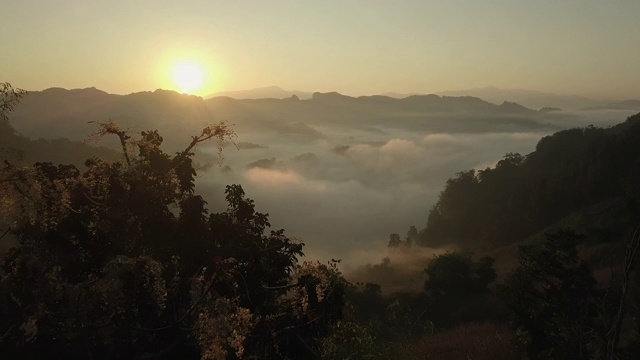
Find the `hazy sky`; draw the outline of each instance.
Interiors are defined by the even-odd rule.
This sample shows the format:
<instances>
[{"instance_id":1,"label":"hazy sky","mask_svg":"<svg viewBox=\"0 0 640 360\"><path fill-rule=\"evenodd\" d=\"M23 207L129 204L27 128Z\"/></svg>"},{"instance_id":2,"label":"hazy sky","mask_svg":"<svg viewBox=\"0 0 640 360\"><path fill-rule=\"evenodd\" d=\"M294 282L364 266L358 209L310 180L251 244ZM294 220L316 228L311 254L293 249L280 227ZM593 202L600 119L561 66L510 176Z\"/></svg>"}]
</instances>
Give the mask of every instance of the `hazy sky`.
<instances>
[{"instance_id":1,"label":"hazy sky","mask_svg":"<svg viewBox=\"0 0 640 360\"><path fill-rule=\"evenodd\" d=\"M173 63L186 60L200 63L206 76L204 86L196 94L204 95L223 90L236 90L275 85L291 90L334 91L352 95L394 92L432 92L494 85L505 88L519 88L607 97L640 98L639 1L476 0L460 1L370 1L328 0L317 1L111 0L0 0L0 82L7 81L18 87L35 90L51 87L80 88L94 86L109 92L122 94L159 88L177 89L170 76Z\"/></svg>"}]
</instances>

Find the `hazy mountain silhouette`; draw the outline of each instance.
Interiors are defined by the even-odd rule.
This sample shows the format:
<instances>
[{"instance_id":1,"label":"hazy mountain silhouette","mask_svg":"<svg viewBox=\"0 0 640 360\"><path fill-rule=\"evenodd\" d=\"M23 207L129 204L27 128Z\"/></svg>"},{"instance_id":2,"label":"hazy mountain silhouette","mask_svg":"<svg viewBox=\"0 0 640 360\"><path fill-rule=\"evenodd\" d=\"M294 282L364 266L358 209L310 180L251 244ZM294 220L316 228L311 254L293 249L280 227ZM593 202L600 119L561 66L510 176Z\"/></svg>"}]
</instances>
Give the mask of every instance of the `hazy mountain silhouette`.
<instances>
[{"instance_id":1,"label":"hazy mountain silhouette","mask_svg":"<svg viewBox=\"0 0 640 360\"><path fill-rule=\"evenodd\" d=\"M437 92L437 94L444 96L475 96L490 102L498 104L505 101L516 102L524 106L532 108L553 107L568 110L572 110L603 105L603 102L585 97L572 95L561 95L529 90L519 89L503 89L492 86L487 87L450 91Z\"/></svg>"},{"instance_id":2,"label":"hazy mountain silhouette","mask_svg":"<svg viewBox=\"0 0 640 360\"><path fill-rule=\"evenodd\" d=\"M334 92L321 93L315 91L310 99L301 101L297 106L302 105L314 110L320 106L329 109L339 108L348 111L357 111L363 113L376 113L381 110L394 111L414 111L430 113L470 111L484 113L502 113L521 114L535 111L514 103L506 103L499 106L475 97L468 96L458 97L432 95L413 95L401 99L380 95L353 97ZM278 99L236 99L225 97L217 97L206 100L207 104L216 104L213 106L228 105L232 103L241 104L244 108L271 107L278 105L282 108L291 107L291 101L296 98Z\"/></svg>"},{"instance_id":3,"label":"hazy mountain silhouette","mask_svg":"<svg viewBox=\"0 0 640 360\"><path fill-rule=\"evenodd\" d=\"M121 154L116 151L100 146L77 141L72 141L63 138L53 139L42 139L33 140L16 132L9 122L4 119L0 118L0 157L7 158L13 161L17 159L23 160L27 163L44 162L49 162L66 164L70 163L80 167L87 159L93 157L98 157L107 160L118 160Z\"/></svg>"},{"instance_id":4,"label":"hazy mountain silhouette","mask_svg":"<svg viewBox=\"0 0 640 360\"><path fill-rule=\"evenodd\" d=\"M400 99L415 95L424 95L420 93L402 93L390 92L386 92L378 95L385 96Z\"/></svg>"},{"instance_id":5,"label":"hazy mountain silhouette","mask_svg":"<svg viewBox=\"0 0 640 360\"><path fill-rule=\"evenodd\" d=\"M11 123L18 132L32 138L68 138L72 140L84 140L88 134L94 132L98 127L89 121L104 122L112 119L122 126L136 132L151 129L164 129L163 133L172 133L179 143L184 143L190 135L202 128L202 124L210 123L214 121L202 98L164 90L157 90L153 92L142 92L125 95L113 95L94 88L68 90L59 88L51 88L41 91L29 92L22 100L10 117Z\"/></svg>"},{"instance_id":6,"label":"hazy mountain silhouette","mask_svg":"<svg viewBox=\"0 0 640 360\"><path fill-rule=\"evenodd\" d=\"M231 91L225 91L212 94L205 97L205 98L209 98L223 96L230 97L236 99L265 99L269 98L276 99L280 99L289 98L293 96L296 96L301 99L307 99L311 98L312 93L294 90L294 91L285 90L276 86L269 86L267 87L256 88L247 90Z\"/></svg>"},{"instance_id":7,"label":"hazy mountain silhouette","mask_svg":"<svg viewBox=\"0 0 640 360\"><path fill-rule=\"evenodd\" d=\"M432 95L414 95L399 99L381 95L352 97L333 92L325 93L314 93L306 100L296 96L280 99L269 98L259 99L236 99L220 96L205 100L200 97L163 90L133 93L128 95L113 95L93 88L69 90L54 88L46 90L30 92L23 100L11 117L12 124L18 132L33 138L57 138L64 137L74 140L82 140L96 129L96 125L87 122L113 120L122 126L136 132L151 129L158 129L164 134L173 134L167 143L169 151L177 150L172 146L182 144L206 124L223 120L233 123L238 131L257 128L273 134L294 136L301 141L323 137L315 126L333 126L365 129L391 127L413 131L466 132L519 131L556 129L552 122L544 119L545 114L514 103L505 102L497 105L472 96L458 97ZM299 129L306 129L303 134Z\"/></svg>"},{"instance_id":8,"label":"hazy mountain silhouette","mask_svg":"<svg viewBox=\"0 0 640 360\"><path fill-rule=\"evenodd\" d=\"M608 109L635 110L640 108L632 100L608 104L588 97L573 95L563 95L523 89L504 89L493 86L488 87L436 92L438 96L455 97L476 97L491 103L500 104L507 102L514 102L526 107L535 109L548 108L571 110L586 109L594 109L601 110ZM207 99L224 96L236 99L285 99L294 96L302 100L312 99L314 93L295 90L285 90L277 86L270 86L245 90L219 92L203 97ZM374 97L379 96L397 99L403 99L413 96L426 96L426 94L412 92L408 93L387 92L376 95L363 97Z\"/></svg>"},{"instance_id":9,"label":"hazy mountain silhouette","mask_svg":"<svg viewBox=\"0 0 640 360\"><path fill-rule=\"evenodd\" d=\"M413 131L474 132L556 129L551 121L539 121L542 114L518 105L496 105L474 97L442 97L435 95L415 95L400 99L380 95L353 97L334 92L324 93L315 92L309 100L301 100L296 98L280 99L234 99L227 97L216 97L205 101L211 112L220 118L231 121L240 127L261 128L265 131L281 131L280 127L285 123L304 123L315 126L319 125L363 128L380 127L394 127Z\"/></svg>"},{"instance_id":10,"label":"hazy mountain silhouette","mask_svg":"<svg viewBox=\"0 0 640 360\"><path fill-rule=\"evenodd\" d=\"M640 110L640 100L624 100L626 101L615 102L609 103L605 105L586 108L584 109L587 110Z\"/></svg>"}]
</instances>

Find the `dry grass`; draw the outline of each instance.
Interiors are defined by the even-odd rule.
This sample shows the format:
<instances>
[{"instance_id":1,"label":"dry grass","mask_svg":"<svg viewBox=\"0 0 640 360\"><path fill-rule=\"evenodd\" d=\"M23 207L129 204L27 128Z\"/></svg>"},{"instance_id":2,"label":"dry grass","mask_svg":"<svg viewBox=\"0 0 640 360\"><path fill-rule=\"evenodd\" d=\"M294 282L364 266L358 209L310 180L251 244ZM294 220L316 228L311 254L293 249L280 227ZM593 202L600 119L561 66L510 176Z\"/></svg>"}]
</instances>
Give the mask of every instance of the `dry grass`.
<instances>
[{"instance_id":1,"label":"dry grass","mask_svg":"<svg viewBox=\"0 0 640 360\"><path fill-rule=\"evenodd\" d=\"M506 326L487 323L471 323L427 337L408 345L406 349L409 354L406 358L412 359L455 360L459 359L466 360L470 359L479 360L487 359L496 360L519 359L523 356L514 346L512 340L514 332Z\"/></svg>"}]
</instances>

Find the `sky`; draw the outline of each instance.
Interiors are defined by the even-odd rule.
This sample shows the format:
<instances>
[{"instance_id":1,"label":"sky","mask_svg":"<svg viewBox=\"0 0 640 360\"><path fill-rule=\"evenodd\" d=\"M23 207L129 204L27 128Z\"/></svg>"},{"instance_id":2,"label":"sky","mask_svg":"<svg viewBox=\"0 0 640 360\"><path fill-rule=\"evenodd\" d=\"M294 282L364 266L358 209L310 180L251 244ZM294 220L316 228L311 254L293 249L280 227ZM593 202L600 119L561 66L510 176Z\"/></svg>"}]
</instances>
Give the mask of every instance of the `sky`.
<instances>
[{"instance_id":1,"label":"sky","mask_svg":"<svg viewBox=\"0 0 640 360\"><path fill-rule=\"evenodd\" d=\"M95 87L111 93L125 94L162 88L184 91L172 76L178 63L196 64L202 75L202 86L190 92L204 96L220 91L239 90L275 85L289 90L334 91L350 95L365 95L389 92L408 93L425 93L490 86L527 89L604 98L640 98L640 49L638 45L640 1L474 0L421 1L343 0L302 1L128 0L0 0L0 80L28 90L39 90L51 87L76 88Z\"/></svg>"}]
</instances>

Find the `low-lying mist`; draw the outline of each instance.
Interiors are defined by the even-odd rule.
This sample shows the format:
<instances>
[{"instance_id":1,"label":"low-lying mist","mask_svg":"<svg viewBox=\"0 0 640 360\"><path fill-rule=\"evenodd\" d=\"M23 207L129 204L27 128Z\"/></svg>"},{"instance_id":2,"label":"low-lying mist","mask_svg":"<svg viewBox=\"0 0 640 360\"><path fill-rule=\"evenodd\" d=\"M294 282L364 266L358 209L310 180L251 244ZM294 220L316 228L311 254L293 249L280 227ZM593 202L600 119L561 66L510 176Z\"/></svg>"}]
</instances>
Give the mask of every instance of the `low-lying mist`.
<instances>
[{"instance_id":1,"label":"low-lying mist","mask_svg":"<svg viewBox=\"0 0 640 360\"><path fill-rule=\"evenodd\" d=\"M200 175L198 187L207 199L219 199L226 184L241 183L249 197L254 199L259 210L270 214L271 223L306 242L306 258L326 260L334 258L343 260L343 267L354 281L371 281L364 278L374 264L380 266L382 258L389 257L392 264L414 264L399 271L421 276L425 261L441 250L424 249L417 251L388 253L387 244L391 233L405 234L410 226L424 227L429 209L433 206L446 181L460 171L473 168L480 169L493 166L508 152L528 153L534 150L540 138L553 132L548 130L500 132L440 132L407 130L400 127L353 128L297 123L286 125L299 130L289 132L256 130L241 125L238 135L240 150L227 145L223 167L215 167ZM584 112L544 119L560 128L593 125L606 126L622 121L627 114ZM218 211L225 204L221 201L211 201L210 205ZM414 286L422 284L421 280L411 282Z\"/></svg>"}]
</instances>

